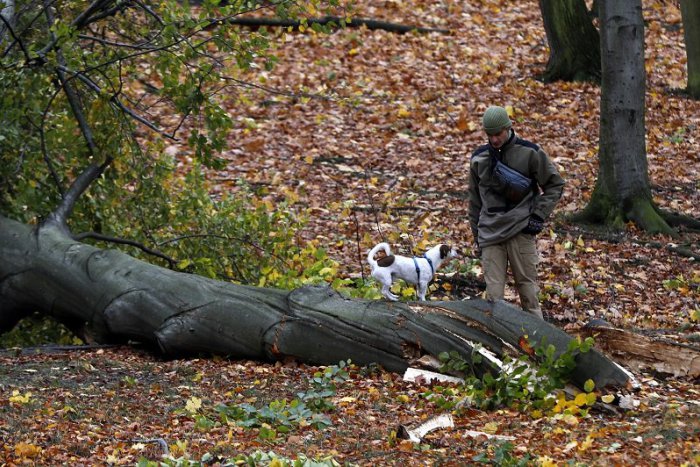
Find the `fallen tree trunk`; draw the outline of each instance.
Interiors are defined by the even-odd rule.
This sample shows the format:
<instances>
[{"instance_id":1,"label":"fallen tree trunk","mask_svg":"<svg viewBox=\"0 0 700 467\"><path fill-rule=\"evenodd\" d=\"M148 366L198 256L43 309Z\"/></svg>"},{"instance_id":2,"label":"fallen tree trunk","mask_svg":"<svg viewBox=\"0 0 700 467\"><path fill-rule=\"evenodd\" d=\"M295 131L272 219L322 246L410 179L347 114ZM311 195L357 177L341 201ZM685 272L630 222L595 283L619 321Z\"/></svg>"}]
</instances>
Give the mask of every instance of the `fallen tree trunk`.
<instances>
[{"instance_id":1,"label":"fallen tree trunk","mask_svg":"<svg viewBox=\"0 0 700 467\"><path fill-rule=\"evenodd\" d=\"M268 361L290 358L313 364L334 364L347 358L358 364L377 363L392 371L402 372L413 362L426 355L436 356L442 352L455 350L468 360L477 342L497 358L509 354L516 357L527 349L525 336L536 342L544 339L563 353L572 338L557 328L504 302L493 303L481 300L405 303L349 299L326 287L306 287L291 291L242 286L177 272L146 263L115 250L104 250L73 240L64 228L49 224L34 228L0 216L0 331L6 331L29 313L37 310L50 315L98 343L108 343L132 340L153 344L166 356L206 353ZM588 378L594 380L597 388L626 386L629 382L628 374L596 350L578 356L573 382L581 387ZM473 366L477 375L494 370L494 362L486 358Z\"/></svg>"},{"instance_id":2,"label":"fallen tree trunk","mask_svg":"<svg viewBox=\"0 0 700 467\"><path fill-rule=\"evenodd\" d=\"M615 328L604 322L588 325L582 329L581 335L593 337L598 348L618 361L635 370L645 371L650 370L679 377L687 377L696 378L700 377L700 347L672 342L662 339L649 337L626 330Z\"/></svg>"}]
</instances>

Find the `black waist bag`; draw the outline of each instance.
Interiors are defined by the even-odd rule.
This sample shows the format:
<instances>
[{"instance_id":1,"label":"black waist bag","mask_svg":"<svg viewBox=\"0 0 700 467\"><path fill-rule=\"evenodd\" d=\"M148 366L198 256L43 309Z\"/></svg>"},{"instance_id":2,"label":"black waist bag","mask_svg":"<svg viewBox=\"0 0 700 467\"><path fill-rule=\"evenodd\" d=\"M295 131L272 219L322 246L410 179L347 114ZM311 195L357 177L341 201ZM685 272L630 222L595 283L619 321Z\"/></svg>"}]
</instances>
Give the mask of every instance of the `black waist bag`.
<instances>
[{"instance_id":1,"label":"black waist bag","mask_svg":"<svg viewBox=\"0 0 700 467\"><path fill-rule=\"evenodd\" d=\"M497 188L509 204L518 204L527 194L533 190L534 184L533 180L508 166L495 158L492 159L493 165L492 176L496 184Z\"/></svg>"}]
</instances>

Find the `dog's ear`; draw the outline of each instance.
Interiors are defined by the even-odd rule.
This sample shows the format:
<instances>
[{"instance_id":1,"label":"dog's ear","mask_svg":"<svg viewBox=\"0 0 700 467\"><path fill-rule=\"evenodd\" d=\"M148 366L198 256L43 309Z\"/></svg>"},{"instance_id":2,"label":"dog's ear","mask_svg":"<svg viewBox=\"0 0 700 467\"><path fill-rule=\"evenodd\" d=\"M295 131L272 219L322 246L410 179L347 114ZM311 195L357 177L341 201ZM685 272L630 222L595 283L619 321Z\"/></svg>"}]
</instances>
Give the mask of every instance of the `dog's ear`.
<instances>
[{"instance_id":1,"label":"dog's ear","mask_svg":"<svg viewBox=\"0 0 700 467\"><path fill-rule=\"evenodd\" d=\"M450 245L442 244L440 247L440 258L443 259L447 257L451 249L449 246Z\"/></svg>"}]
</instances>

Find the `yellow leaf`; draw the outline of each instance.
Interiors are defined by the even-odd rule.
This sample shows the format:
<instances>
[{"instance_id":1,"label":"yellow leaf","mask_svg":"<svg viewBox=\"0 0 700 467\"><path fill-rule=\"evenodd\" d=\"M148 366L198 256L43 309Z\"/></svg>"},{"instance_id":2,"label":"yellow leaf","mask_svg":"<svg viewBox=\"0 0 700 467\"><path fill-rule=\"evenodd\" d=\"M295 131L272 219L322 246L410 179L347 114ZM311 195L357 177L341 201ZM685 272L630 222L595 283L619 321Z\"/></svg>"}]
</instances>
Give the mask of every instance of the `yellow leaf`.
<instances>
[{"instance_id":1,"label":"yellow leaf","mask_svg":"<svg viewBox=\"0 0 700 467\"><path fill-rule=\"evenodd\" d=\"M565 414L562 416L562 420L567 424L571 426L574 426L579 424L579 420L573 415L569 414Z\"/></svg>"},{"instance_id":2,"label":"yellow leaf","mask_svg":"<svg viewBox=\"0 0 700 467\"><path fill-rule=\"evenodd\" d=\"M202 400L199 398L192 396L187 402L185 407L188 412L193 413L197 412L201 407L202 405Z\"/></svg>"},{"instance_id":3,"label":"yellow leaf","mask_svg":"<svg viewBox=\"0 0 700 467\"><path fill-rule=\"evenodd\" d=\"M691 321L698 322L700 321L700 309L695 309L695 310L691 312L690 317Z\"/></svg>"},{"instance_id":4,"label":"yellow leaf","mask_svg":"<svg viewBox=\"0 0 700 467\"><path fill-rule=\"evenodd\" d=\"M615 396L611 394L607 394L601 397L601 398L603 402L608 403L612 403L614 400Z\"/></svg>"},{"instance_id":5,"label":"yellow leaf","mask_svg":"<svg viewBox=\"0 0 700 467\"><path fill-rule=\"evenodd\" d=\"M485 432L491 434L495 434L498 430L498 423L496 422L489 422L484 425L483 430Z\"/></svg>"},{"instance_id":6,"label":"yellow leaf","mask_svg":"<svg viewBox=\"0 0 700 467\"><path fill-rule=\"evenodd\" d=\"M576 395L574 402L576 406L580 407L586 405L587 401L587 397L585 393L580 393Z\"/></svg>"},{"instance_id":7,"label":"yellow leaf","mask_svg":"<svg viewBox=\"0 0 700 467\"><path fill-rule=\"evenodd\" d=\"M592 446L593 442L593 438L589 433L586 438L584 442L581 443L578 449L580 451L584 451L588 449Z\"/></svg>"},{"instance_id":8,"label":"yellow leaf","mask_svg":"<svg viewBox=\"0 0 700 467\"><path fill-rule=\"evenodd\" d=\"M334 274L334 270L332 268L328 267L324 267L319 271L319 275L323 277L324 276L328 275L332 275Z\"/></svg>"},{"instance_id":9,"label":"yellow leaf","mask_svg":"<svg viewBox=\"0 0 700 467\"><path fill-rule=\"evenodd\" d=\"M177 263L177 268L180 269L184 269L188 267L188 266L192 264L192 261L188 259L186 259Z\"/></svg>"},{"instance_id":10,"label":"yellow leaf","mask_svg":"<svg viewBox=\"0 0 700 467\"><path fill-rule=\"evenodd\" d=\"M11 397L9 399L10 403L11 402L22 404L27 404L30 402L32 394L31 392L28 392L23 395L22 396L18 390L14 390Z\"/></svg>"},{"instance_id":11,"label":"yellow leaf","mask_svg":"<svg viewBox=\"0 0 700 467\"><path fill-rule=\"evenodd\" d=\"M592 406L594 405L597 399L597 397L595 393L589 393L586 395L587 401L587 405Z\"/></svg>"},{"instance_id":12,"label":"yellow leaf","mask_svg":"<svg viewBox=\"0 0 700 467\"><path fill-rule=\"evenodd\" d=\"M402 106L398 111L397 114L399 118L406 118L411 116L411 114L409 110Z\"/></svg>"},{"instance_id":13,"label":"yellow leaf","mask_svg":"<svg viewBox=\"0 0 700 467\"><path fill-rule=\"evenodd\" d=\"M42 448L38 446L28 443L21 442L14 445L15 456L23 458L29 458L38 456L42 452Z\"/></svg>"},{"instance_id":14,"label":"yellow leaf","mask_svg":"<svg viewBox=\"0 0 700 467\"><path fill-rule=\"evenodd\" d=\"M351 56L357 55L360 52L355 48L352 49L347 53Z\"/></svg>"},{"instance_id":15,"label":"yellow leaf","mask_svg":"<svg viewBox=\"0 0 700 467\"><path fill-rule=\"evenodd\" d=\"M307 155L304 159L306 163L311 164L313 163L313 157L311 155Z\"/></svg>"},{"instance_id":16,"label":"yellow leaf","mask_svg":"<svg viewBox=\"0 0 700 467\"><path fill-rule=\"evenodd\" d=\"M512 118L515 116L515 108L512 106L509 105L505 107L509 117Z\"/></svg>"},{"instance_id":17,"label":"yellow leaf","mask_svg":"<svg viewBox=\"0 0 700 467\"><path fill-rule=\"evenodd\" d=\"M538 464L542 467L556 467L557 465L555 461L551 458L547 456L540 456L537 460Z\"/></svg>"}]
</instances>

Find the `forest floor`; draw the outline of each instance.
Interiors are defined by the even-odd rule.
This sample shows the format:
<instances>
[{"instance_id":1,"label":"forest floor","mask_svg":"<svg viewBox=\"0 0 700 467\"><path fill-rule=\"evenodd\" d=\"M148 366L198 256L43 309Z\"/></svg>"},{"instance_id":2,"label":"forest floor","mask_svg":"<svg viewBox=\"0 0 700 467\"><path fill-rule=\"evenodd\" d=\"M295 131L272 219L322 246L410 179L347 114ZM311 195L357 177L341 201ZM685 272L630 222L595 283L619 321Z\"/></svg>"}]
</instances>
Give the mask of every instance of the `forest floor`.
<instances>
[{"instance_id":1,"label":"forest floor","mask_svg":"<svg viewBox=\"0 0 700 467\"><path fill-rule=\"evenodd\" d=\"M699 234L683 231L678 238L646 235L631 225L622 233L605 232L571 224L566 216L585 207L596 180L600 89L591 83L543 83L536 78L543 72L549 55L537 1L426 2L389 0L358 3L358 16L443 29L451 33L404 34L349 28L329 36L288 32L278 44L276 69L239 77L258 83L253 87L230 88L231 95L245 96L249 104L230 106L238 123L233 131L225 169L212 174L218 194L235 190L241 178L268 196L272 204L287 199L310 216L300 241L318 241L341 266L341 273L351 277L368 276L364 253L379 241L390 241L398 253L411 254L417 247L442 241L457 245L466 255L442 270L462 279L432 292L431 298L460 300L479 293L479 265L470 255L472 240L468 225L466 195L470 152L485 141L478 122L488 104L511 106L518 135L541 145L551 155L567 181L565 193L545 232L539 238L543 308L547 321L574 333L594 317L619 327L700 347L700 267L681 250L700 251ZM425 396L435 387L403 381L401 376L373 368L350 368L350 380L337 386L329 428L297 426L288 433L270 434L275 424L250 428L210 423L218 403L247 403L259 408L274 401L289 401L308 390L316 368L291 363L278 365L216 359L162 360L139 347L4 353L0 357L0 464L75 465L128 464L142 456L157 460L163 449L153 439L164 439L174 457L200 458L204 453L225 457L262 450L289 456L332 457L339 463L366 465L462 465L476 463L475 456L483 454L495 464L580 465L700 465L700 387L697 380L635 369L641 387L632 394L637 407L613 412L594 410L586 417L538 417L514 410L483 411L472 409L455 414L455 428L432 432L421 444L395 438L399 425L412 425L446 410ZM654 199L660 207L700 218L700 102L689 100L676 90L685 86L685 56L680 12L673 2L645 1L647 90L647 155ZM510 445L482 436L468 437L467 430L513 437ZM167 150L187 164L187 149L175 145ZM518 303L511 288L507 298Z\"/></svg>"}]
</instances>

